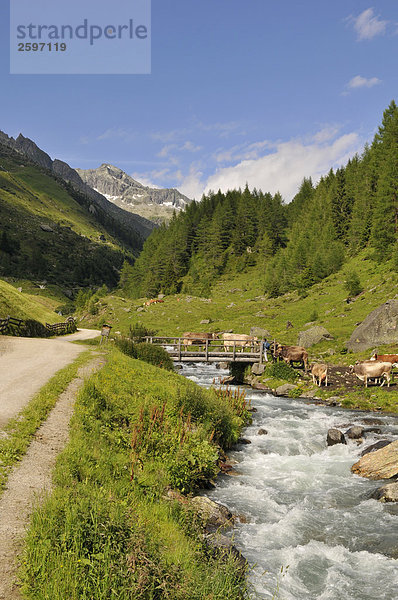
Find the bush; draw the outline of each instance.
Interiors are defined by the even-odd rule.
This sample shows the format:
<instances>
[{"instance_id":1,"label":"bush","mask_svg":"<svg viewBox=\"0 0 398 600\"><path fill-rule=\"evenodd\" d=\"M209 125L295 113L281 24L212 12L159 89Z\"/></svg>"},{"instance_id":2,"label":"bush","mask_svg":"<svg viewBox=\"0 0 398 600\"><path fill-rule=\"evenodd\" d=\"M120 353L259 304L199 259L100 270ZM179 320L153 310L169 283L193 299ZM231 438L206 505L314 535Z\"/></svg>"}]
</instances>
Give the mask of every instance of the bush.
<instances>
[{"instance_id":1,"label":"bush","mask_svg":"<svg viewBox=\"0 0 398 600\"><path fill-rule=\"evenodd\" d=\"M349 295L354 297L358 295L363 291L363 287L360 281L358 274L354 271L347 273L345 282L344 286L347 291Z\"/></svg>"},{"instance_id":2,"label":"bush","mask_svg":"<svg viewBox=\"0 0 398 600\"><path fill-rule=\"evenodd\" d=\"M116 338L116 345L125 355L147 362L156 366L170 371L174 370L173 362L167 351L162 348L162 347L146 343L135 343L132 339L124 337Z\"/></svg>"},{"instance_id":3,"label":"bush","mask_svg":"<svg viewBox=\"0 0 398 600\"><path fill-rule=\"evenodd\" d=\"M281 379L290 382L294 383L298 377L297 373L294 369L284 362L275 362L277 363L272 363L267 366L265 371L267 375L276 379Z\"/></svg>"},{"instance_id":4,"label":"bush","mask_svg":"<svg viewBox=\"0 0 398 600\"><path fill-rule=\"evenodd\" d=\"M156 331L149 329L141 324L137 323L130 326L129 331L129 338L136 342L144 342L146 336L152 336L156 335Z\"/></svg>"}]
</instances>

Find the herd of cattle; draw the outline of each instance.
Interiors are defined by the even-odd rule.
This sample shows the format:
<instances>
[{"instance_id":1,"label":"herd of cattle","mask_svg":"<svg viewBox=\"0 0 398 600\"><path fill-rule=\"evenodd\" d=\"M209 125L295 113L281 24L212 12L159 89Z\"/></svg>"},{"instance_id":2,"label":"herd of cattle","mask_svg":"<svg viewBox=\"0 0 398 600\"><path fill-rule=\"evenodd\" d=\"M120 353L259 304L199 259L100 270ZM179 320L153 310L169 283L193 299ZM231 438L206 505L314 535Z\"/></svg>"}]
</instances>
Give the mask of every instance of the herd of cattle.
<instances>
[{"instance_id":1,"label":"herd of cattle","mask_svg":"<svg viewBox=\"0 0 398 600\"><path fill-rule=\"evenodd\" d=\"M243 351L247 348L252 351L260 351L260 341L258 337L244 334L226 333L205 333L185 332L183 336L183 346L186 351L190 345L204 346L214 340L222 340L225 353L239 349ZM382 355L374 354L370 359L350 365L350 371L367 386L370 380L383 386L386 380L389 388L393 366L398 367L398 354L390 354ZM308 371L308 352L304 347L283 345L273 342L268 350L273 361L283 360L291 366L295 363L300 363L306 372ZM313 383L319 386L328 384L328 365L321 363L311 365L311 372Z\"/></svg>"}]
</instances>

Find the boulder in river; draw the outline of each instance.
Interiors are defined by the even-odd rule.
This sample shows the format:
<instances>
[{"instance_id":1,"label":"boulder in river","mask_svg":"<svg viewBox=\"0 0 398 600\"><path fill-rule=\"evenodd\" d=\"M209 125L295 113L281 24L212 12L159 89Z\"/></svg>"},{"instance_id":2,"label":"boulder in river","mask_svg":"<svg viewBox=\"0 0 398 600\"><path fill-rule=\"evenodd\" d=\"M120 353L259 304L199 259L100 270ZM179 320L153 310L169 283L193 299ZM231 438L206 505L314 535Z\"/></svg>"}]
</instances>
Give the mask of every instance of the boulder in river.
<instances>
[{"instance_id":1,"label":"boulder in river","mask_svg":"<svg viewBox=\"0 0 398 600\"><path fill-rule=\"evenodd\" d=\"M371 312L353 332L347 344L348 349L354 351L360 351L380 345L387 344L393 344L398 342L398 299L391 299Z\"/></svg>"},{"instance_id":2,"label":"boulder in river","mask_svg":"<svg viewBox=\"0 0 398 600\"><path fill-rule=\"evenodd\" d=\"M363 427L354 425L347 430L345 434L348 438L357 440L358 439L362 438L364 433L364 429Z\"/></svg>"},{"instance_id":3,"label":"boulder in river","mask_svg":"<svg viewBox=\"0 0 398 600\"><path fill-rule=\"evenodd\" d=\"M391 443L391 440L379 440L379 441L371 445L364 449L360 456L363 456L371 452L373 452L382 448L383 448Z\"/></svg>"},{"instance_id":4,"label":"boulder in river","mask_svg":"<svg viewBox=\"0 0 398 600\"><path fill-rule=\"evenodd\" d=\"M254 363L251 370L254 375L261 375L264 373L266 366L265 364L255 363Z\"/></svg>"},{"instance_id":5,"label":"boulder in river","mask_svg":"<svg viewBox=\"0 0 398 600\"><path fill-rule=\"evenodd\" d=\"M257 435L267 435L268 433L268 431L266 429L262 428L260 428L257 433Z\"/></svg>"},{"instance_id":6,"label":"boulder in river","mask_svg":"<svg viewBox=\"0 0 398 600\"><path fill-rule=\"evenodd\" d=\"M332 428L328 430L327 435L327 444L328 446L332 446L338 444L347 444L344 434L339 430L335 428Z\"/></svg>"},{"instance_id":7,"label":"boulder in river","mask_svg":"<svg viewBox=\"0 0 398 600\"><path fill-rule=\"evenodd\" d=\"M366 454L356 463L351 468L352 472L366 478L373 479L389 479L398 475L398 441L394 441L383 448Z\"/></svg>"},{"instance_id":8,"label":"boulder in river","mask_svg":"<svg viewBox=\"0 0 398 600\"><path fill-rule=\"evenodd\" d=\"M375 499L381 502L398 502L398 482L393 482L395 483L390 483L383 486L377 489L372 496Z\"/></svg>"}]
</instances>

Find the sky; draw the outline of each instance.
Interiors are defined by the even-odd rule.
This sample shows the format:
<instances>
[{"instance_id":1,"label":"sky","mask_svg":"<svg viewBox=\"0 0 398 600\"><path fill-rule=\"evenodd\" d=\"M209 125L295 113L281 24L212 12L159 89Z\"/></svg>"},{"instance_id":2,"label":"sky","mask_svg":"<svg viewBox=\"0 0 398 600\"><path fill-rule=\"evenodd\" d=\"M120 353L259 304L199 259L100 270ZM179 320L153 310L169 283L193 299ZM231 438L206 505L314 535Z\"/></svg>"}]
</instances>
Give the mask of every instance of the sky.
<instances>
[{"instance_id":1,"label":"sky","mask_svg":"<svg viewBox=\"0 0 398 600\"><path fill-rule=\"evenodd\" d=\"M204 192L248 186L275 194L279 190L286 202L291 201L304 177L312 177L315 182L332 168L339 167L371 141L391 100L398 100L398 0L245 0L152 0L151 39L151 73L131 75L10 75L10 30L9 0L0 0L0 129L14 138L20 133L32 139L53 158L64 160L75 168L95 168L106 162L116 165L142 183L159 187L175 187L188 196L199 200ZM95 0L103 11L111 10L113 3L108 0ZM124 5L134 12L134 0L125 0ZM85 3L93 0L80 0L83 18ZM51 0L65 6L65 0Z\"/></svg>"}]
</instances>

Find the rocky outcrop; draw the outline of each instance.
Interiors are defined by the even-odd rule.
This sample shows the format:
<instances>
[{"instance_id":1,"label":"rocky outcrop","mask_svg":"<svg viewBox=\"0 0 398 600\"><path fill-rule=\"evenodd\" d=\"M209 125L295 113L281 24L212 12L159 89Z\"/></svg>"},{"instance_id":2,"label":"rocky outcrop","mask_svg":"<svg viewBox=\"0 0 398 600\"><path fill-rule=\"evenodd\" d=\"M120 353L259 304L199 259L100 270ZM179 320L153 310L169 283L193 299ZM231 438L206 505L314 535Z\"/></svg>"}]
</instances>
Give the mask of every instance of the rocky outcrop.
<instances>
[{"instance_id":1,"label":"rocky outcrop","mask_svg":"<svg viewBox=\"0 0 398 600\"><path fill-rule=\"evenodd\" d=\"M204 496L196 496L191 499L192 504L201 517L207 529L223 527L224 528L229 527L233 525L233 515L224 505L217 503Z\"/></svg>"},{"instance_id":2,"label":"rocky outcrop","mask_svg":"<svg viewBox=\"0 0 398 600\"><path fill-rule=\"evenodd\" d=\"M363 477L371 479L389 479L398 475L398 440L380 449L366 454L356 463L351 468L352 472Z\"/></svg>"},{"instance_id":3,"label":"rocky outcrop","mask_svg":"<svg viewBox=\"0 0 398 600\"><path fill-rule=\"evenodd\" d=\"M335 428L332 428L328 430L327 435L327 444L328 446L332 446L338 444L347 444L344 434L339 430Z\"/></svg>"},{"instance_id":4,"label":"rocky outcrop","mask_svg":"<svg viewBox=\"0 0 398 600\"><path fill-rule=\"evenodd\" d=\"M102 194L111 202L123 209L147 217L150 213L157 215L158 219L169 220L174 212L185 208L192 201L175 189L161 189L144 186L119 168L109 164L103 164L96 169L84 170L80 169L76 170L83 181L92 188Z\"/></svg>"},{"instance_id":5,"label":"rocky outcrop","mask_svg":"<svg viewBox=\"0 0 398 600\"><path fill-rule=\"evenodd\" d=\"M361 456L363 456L368 453L373 452L382 448L383 448L391 443L391 441L389 440L379 440L379 441L369 446L362 451Z\"/></svg>"},{"instance_id":6,"label":"rocky outcrop","mask_svg":"<svg viewBox=\"0 0 398 600\"><path fill-rule=\"evenodd\" d=\"M347 349L354 351L360 351L380 345L387 344L398 343L398 299L391 299L371 312L359 326L355 329L347 343Z\"/></svg>"},{"instance_id":7,"label":"rocky outcrop","mask_svg":"<svg viewBox=\"0 0 398 600\"><path fill-rule=\"evenodd\" d=\"M277 396L287 396L291 390L297 389L295 388L298 387L292 384L286 383L276 388L275 392Z\"/></svg>"},{"instance_id":8,"label":"rocky outcrop","mask_svg":"<svg viewBox=\"0 0 398 600\"><path fill-rule=\"evenodd\" d=\"M332 335L322 326L314 326L304 331L299 332L298 339L298 345L306 348L314 345L318 343L323 340L328 340L333 339Z\"/></svg>"},{"instance_id":9,"label":"rocky outcrop","mask_svg":"<svg viewBox=\"0 0 398 600\"><path fill-rule=\"evenodd\" d=\"M375 493L371 496L375 499L381 502L398 502L398 481L393 483L387 484L377 489Z\"/></svg>"}]
</instances>

